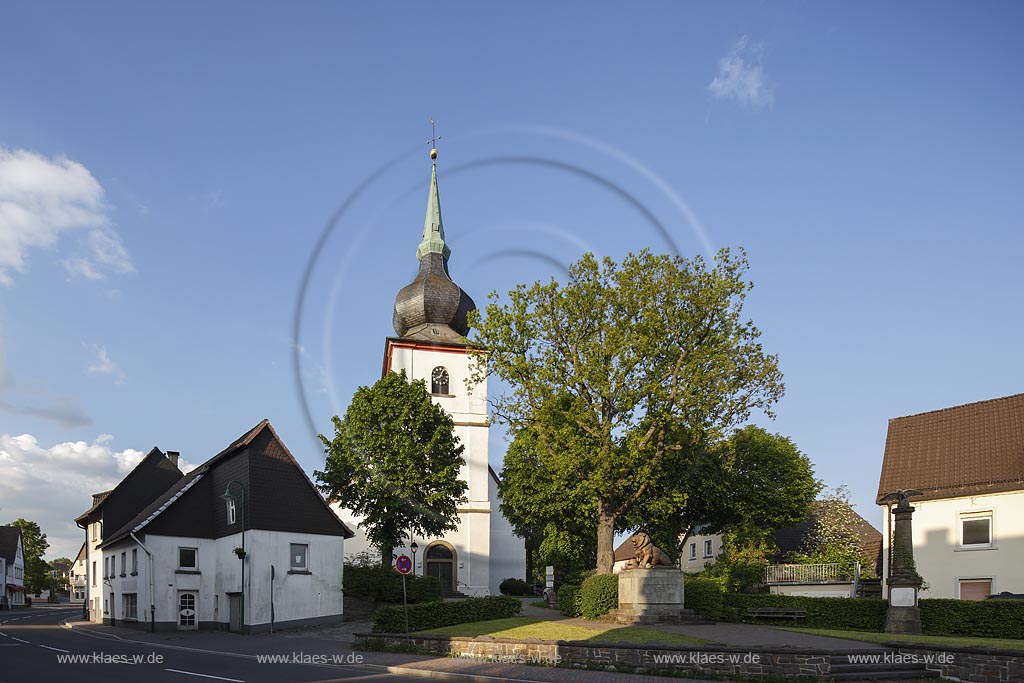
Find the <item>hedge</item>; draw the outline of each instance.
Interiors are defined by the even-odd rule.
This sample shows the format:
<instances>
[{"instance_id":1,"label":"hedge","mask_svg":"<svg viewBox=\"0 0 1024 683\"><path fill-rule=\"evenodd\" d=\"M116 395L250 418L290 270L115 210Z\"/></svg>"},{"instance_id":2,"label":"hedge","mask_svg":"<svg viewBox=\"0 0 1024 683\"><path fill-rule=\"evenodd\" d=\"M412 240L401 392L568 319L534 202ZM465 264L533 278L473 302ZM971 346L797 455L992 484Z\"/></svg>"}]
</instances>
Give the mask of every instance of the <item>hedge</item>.
<instances>
[{"instance_id":1,"label":"hedge","mask_svg":"<svg viewBox=\"0 0 1024 683\"><path fill-rule=\"evenodd\" d=\"M504 595L521 596L525 596L529 594L529 587L525 580L514 578L505 578L499 585L500 592Z\"/></svg>"},{"instance_id":2,"label":"hedge","mask_svg":"<svg viewBox=\"0 0 1024 683\"><path fill-rule=\"evenodd\" d=\"M373 567L345 565L343 573L343 591L346 596L362 598L384 603L399 603L403 602L402 575L393 569L377 566ZM406 577L406 588L409 604L439 601L441 598L441 586L437 577L411 575Z\"/></svg>"},{"instance_id":3,"label":"hedge","mask_svg":"<svg viewBox=\"0 0 1024 683\"><path fill-rule=\"evenodd\" d=\"M991 637L1014 639L1024 639L1024 601L1014 600L999 600L971 601L952 599L929 598L919 600L923 632L928 635Z\"/></svg>"},{"instance_id":4,"label":"hedge","mask_svg":"<svg viewBox=\"0 0 1024 683\"><path fill-rule=\"evenodd\" d=\"M557 593L559 609L563 615L571 617L577 617L581 616L581 603L580 586L575 584L564 584L559 588Z\"/></svg>"},{"instance_id":5,"label":"hedge","mask_svg":"<svg viewBox=\"0 0 1024 683\"><path fill-rule=\"evenodd\" d=\"M684 580L684 607L710 619L721 619L723 614L724 598L725 591L724 586L724 578L715 578L703 576L686 576Z\"/></svg>"},{"instance_id":6,"label":"hedge","mask_svg":"<svg viewBox=\"0 0 1024 683\"><path fill-rule=\"evenodd\" d=\"M618 574L598 574L585 579L580 587L578 595L579 612L582 617L589 619L596 619L618 606Z\"/></svg>"},{"instance_id":7,"label":"hedge","mask_svg":"<svg viewBox=\"0 0 1024 683\"><path fill-rule=\"evenodd\" d=\"M826 598L765 594L724 594L724 607L736 609L739 619L748 619L746 608L778 607L785 608L802 608L807 610L806 626L813 628L855 630L879 632L883 631L886 617L887 604L885 600L870 598Z\"/></svg>"},{"instance_id":8,"label":"hedge","mask_svg":"<svg viewBox=\"0 0 1024 683\"><path fill-rule=\"evenodd\" d=\"M514 617L521 612L522 602L518 598L509 596L490 596L447 602L430 602L408 606L409 631L417 631L464 623ZM377 609L373 616L373 632L382 633L404 633L406 627L404 606L388 606Z\"/></svg>"}]
</instances>

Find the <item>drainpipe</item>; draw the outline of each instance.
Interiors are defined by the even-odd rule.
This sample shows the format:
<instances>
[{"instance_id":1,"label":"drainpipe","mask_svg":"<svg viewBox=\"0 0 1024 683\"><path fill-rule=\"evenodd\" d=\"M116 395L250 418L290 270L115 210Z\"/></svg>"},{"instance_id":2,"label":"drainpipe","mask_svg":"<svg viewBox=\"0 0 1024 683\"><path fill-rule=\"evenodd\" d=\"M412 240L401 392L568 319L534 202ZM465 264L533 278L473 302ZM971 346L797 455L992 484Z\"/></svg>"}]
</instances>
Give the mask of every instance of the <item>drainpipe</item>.
<instances>
[{"instance_id":1,"label":"drainpipe","mask_svg":"<svg viewBox=\"0 0 1024 683\"><path fill-rule=\"evenodd\" d=\"M155 632L155 600L154 577L154 566L153 555L146 547L136 536L134 532L130 532L129 535L146 553L149 559L149 593L151 600L151 606L150 610L151 616L151 632Z\"/></svg>"}]
</instances>

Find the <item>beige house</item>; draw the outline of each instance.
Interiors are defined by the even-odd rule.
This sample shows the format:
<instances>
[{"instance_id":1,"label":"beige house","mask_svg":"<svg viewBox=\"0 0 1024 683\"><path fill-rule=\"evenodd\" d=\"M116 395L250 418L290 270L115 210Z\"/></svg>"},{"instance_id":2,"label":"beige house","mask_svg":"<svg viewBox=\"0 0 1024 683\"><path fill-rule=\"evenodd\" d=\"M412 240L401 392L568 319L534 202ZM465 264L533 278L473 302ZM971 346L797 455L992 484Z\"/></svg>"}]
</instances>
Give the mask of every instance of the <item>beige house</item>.
<instances>
[{"instance_id":1,"label":"beige house","mask_svg":"<svg viewBox=\"0 0 1024 683\"><path fill-rule=\"evenodd\" d=\"M1024 593L1024 393L890 420L877 501L891 491L917 489L921 495L910 498L915 510L913 517L913 540L916 565L928 588L921 597L979 600L1001 592ZM882 507L884 578L888 575L893 527L889 507Z\"/></svg>"}]
</instances>

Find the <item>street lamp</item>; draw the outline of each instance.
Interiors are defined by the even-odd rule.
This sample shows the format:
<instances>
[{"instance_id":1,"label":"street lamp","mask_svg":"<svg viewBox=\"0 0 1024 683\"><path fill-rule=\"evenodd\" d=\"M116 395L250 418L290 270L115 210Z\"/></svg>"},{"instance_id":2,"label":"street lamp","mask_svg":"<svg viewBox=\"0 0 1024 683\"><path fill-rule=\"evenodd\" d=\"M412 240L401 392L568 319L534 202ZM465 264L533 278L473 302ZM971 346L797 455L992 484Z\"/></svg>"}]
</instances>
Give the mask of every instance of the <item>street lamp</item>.
<instances>
[{"instance_id":1,"label":"street lamp","mask_svg":"<svg viewBox=\"0 0 1024 683\"><path fill-rule=\"evenodd\" d=\"M229 501L233 500L230 490L232 484L238 484L240 491L240 507L241 539L241 554L239 555L241 564L241 592L239 605L240 619L240 628L242 633L244 633L244 601L245 597L244 593L245 589L244 571L245 563L244 509L244 487L241 482L234 480L230 480L227 485L224 492L221 497L225 500Z\"/></svg>"},{"instance_id":2,"label":"street lamp","mask_svg":"<svg viewBox=\"0 0 1024 683\"><path fill-rule=\"evenodd\" d=\"M410 546L413 556L413 564L412 571L415 576L416 573L416 555L418 548L418 546L414 540Z\"/></svg>"}]
</instances>

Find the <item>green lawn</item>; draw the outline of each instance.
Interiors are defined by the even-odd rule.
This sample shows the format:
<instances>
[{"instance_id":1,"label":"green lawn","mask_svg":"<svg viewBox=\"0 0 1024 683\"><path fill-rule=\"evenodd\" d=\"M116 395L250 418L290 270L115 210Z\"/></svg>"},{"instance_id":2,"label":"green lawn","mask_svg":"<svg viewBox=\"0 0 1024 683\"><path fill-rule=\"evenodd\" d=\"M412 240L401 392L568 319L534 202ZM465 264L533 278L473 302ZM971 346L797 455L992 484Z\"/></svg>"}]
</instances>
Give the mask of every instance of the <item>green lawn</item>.
<instances>
[{"instance_id":1,"label":"green lawn","mask_svg":"<svg viewBox=\"0 0 1024 683\"><path fill-rule=\"evenodd\" d=\"M595 622L593 628L526 617L509 618L460 624L423 631L418 633L462 637L490 636L498 638L534 638L546 640L590 640L608 642L660 643L667 645L702 645L709 641L651 628L625 627Z\"/></svg>"},{"instance_id":2,"label":"green lawn","mask_svg":"<svg viewBox=\"0 0 1024 683\"><path fill-rule=\"evenodd\" d=\"M955 647L985 647L1003 649L1024 650L1024 640L951 636L905 635L856 631L818 629L795 627L778 627L783 630L876 643L908 643Z\"/></svg>"}]
</instances>

